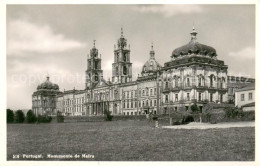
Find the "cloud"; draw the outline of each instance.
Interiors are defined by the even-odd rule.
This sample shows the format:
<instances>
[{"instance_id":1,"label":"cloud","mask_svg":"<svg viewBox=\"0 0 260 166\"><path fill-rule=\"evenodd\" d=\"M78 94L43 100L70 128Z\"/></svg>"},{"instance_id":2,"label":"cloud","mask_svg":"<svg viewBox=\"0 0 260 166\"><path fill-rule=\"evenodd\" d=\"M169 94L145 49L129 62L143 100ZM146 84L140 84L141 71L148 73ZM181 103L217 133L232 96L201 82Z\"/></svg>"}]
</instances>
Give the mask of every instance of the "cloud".
<instances>
[{"instance_id":1,"label":"cloud","mask_svg":"<svg viewBox=\"0 0 260 166\"><path fill-rule=\"evenodd\" d=\"M134 7L134 10L143 13L156 13L161 14L166 17L169 17L181 14L202 13L201 12L203 11L201 7L202 6L196 5L151 5L146 5L142 6Z\"/></svg>"},{"instance_id":2,"label":"cloud","mask_svg":"<svg viewBox=\"0 0 260 166\"><path fill-rule=\"evenodd\" d=\"M248 47L244 48L236 52L230 52L228 55L232 57L247 59L255 59L255 48L253 47Z\"/></svg>"},{"instance_id":3,"label":"cloud","mask_svg":"<svg viewBox=\"0 0 260 166\"><path fill-rule=\"evenodd\" d=\"M85 46L86 44L75 40L66 38L63 34L55 34L49 25L40 26L24 20L12 20L14 21L10 21L7 25L7 54L20 54L24 55L28 52L43 53L54 53L67 51L67 50L80 48Z\"/></svg>"}]
</instances>

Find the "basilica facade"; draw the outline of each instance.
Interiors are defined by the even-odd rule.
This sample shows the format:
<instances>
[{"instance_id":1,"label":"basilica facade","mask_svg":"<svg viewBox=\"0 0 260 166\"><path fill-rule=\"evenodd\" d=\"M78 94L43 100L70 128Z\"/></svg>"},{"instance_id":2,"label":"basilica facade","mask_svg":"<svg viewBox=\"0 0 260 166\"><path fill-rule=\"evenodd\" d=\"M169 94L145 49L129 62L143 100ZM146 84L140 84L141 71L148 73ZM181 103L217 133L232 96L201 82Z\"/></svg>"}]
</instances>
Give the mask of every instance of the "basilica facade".
<instances>
[{"instance_id":1,"label":"basilica facade","mask_svg":"<svg viewBox=\"0 0 260 166\"><path fill-rule=\"evenodd\" d=\"M190 41L186 44L173 50L170 61L161 66L156 60L156 54L152 45L149 53L149 58L144 64L141 71L136 80L132 80L132 68L130 48L127 44L127 40L124 36L122 29L121 34L114 49L114 61L112 64L112 80L105 80L103 77L103 72L101 64L102 59L94 43L93 47L87 57L87 64L85 86L85 90L71 90L60 92L58 85L51 83L48 77L45 83L41 84L32 95L33 111L37 114L49 114L54 115L58 112L70 116L90 116L103 115L106 111L110 111L114 115L138 115L151 113L156 114L160 114L169 113L169 111L189 111L191 105L195 103L202 109L203 105L210 102L220 103L228 101L228 89L227 84L228 80L227 73L228 66L224 64L224 61L218 60L216 50L212 47L202 44L197 41L197 31L193 28ZM50 101L47 105L45 101Z\"/></svg>"}]
</instances>

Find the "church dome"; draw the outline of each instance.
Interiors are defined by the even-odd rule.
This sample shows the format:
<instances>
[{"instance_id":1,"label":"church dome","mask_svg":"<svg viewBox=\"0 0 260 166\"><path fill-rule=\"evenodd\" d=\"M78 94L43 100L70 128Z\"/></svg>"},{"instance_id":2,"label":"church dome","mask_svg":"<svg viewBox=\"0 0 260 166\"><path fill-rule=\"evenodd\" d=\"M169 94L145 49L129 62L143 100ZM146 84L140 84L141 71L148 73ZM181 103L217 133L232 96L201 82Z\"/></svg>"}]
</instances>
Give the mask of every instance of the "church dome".
<instances>
[{"instance_id":1,"label":"church dome","mask_svg":"<svg viewBox=\"0 0 260 166\"><path fill-rule=\"evenodd\" d=\"M202 44L201 44L198 42L196 37L197 33L193 26L193 31L191 33L191 41L187 44L178 48L175 49L172 53L172 57L176 58L185 55L192 54L199 54L211 57L215 57L217 56L216 51L213 47Z\"/></svg>"},{"instance_id":2,"label":"church dome","mask_svg":"<svg viewBox=\"0 0 260 166\"><path fill-rule=\"evenodd\" d=\"M49 76L47 76L47 78L45 82L39 85L38 84L37 90L59 90L59 86L58 85L53 83L49 81Z\"/></svg>"},{"instance_id":3,"label":"church dome","mask_svg":"<svg viewBox=\"0 0 260 166\"><path fill-rule=\"evenodd\" d=\"M154 58L155 53L153 49L153 44L150 52L150 59L143 65L142 69L142 73L147 73L154 72L160 69L161 67L161 65L156 61L155 56Z\"/></svg>"}]
</instances>

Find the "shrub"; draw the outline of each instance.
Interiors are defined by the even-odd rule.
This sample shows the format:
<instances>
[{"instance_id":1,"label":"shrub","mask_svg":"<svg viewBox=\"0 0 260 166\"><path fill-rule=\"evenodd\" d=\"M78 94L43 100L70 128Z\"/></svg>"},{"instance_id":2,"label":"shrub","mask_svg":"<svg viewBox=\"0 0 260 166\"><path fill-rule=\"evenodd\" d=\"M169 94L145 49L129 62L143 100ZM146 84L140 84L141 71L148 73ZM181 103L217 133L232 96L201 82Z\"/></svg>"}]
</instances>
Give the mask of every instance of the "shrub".
<instances>
[{"instance_id":1,"label":"shrub","mask_svg":"<svg viewBox=\"0 0 260 166\"><path fill-rule=\"evenodd\" d=\"M194 120L193 116L189 115L185 117L184 121L185 123L194 122Z\"/></svg>"},{"instance_id":2,"label":"shrub","mask_svg":"<svg viewBox=\"0 0 260 166\"><path fill-rule=\"evenodd\" d=\"M105 119L107 121L112 121L113 117L114 116L112 116L110 111L105 110L105 116L106 114Z\"/></svg>"},{"instance_id":3,"label":"shrub","mask_svg":"<svg viewBox=\"0 0 260 166\"><path fill-rule=\"evenodd\" d=\"M13 123L14 121L14 114L13 110L9 109L7 109L7 123Z\"/></svg>"},{"instance_id":4,"label":"shrub","mask_svg":"<svg viewBox=\"0 0 260 166\"><path fill-rule=\"evenodd\" d=\"M197 105L196 104L192 104L194 105L191 105L191 111L194 113L199 112L199 109Z\"/></svg>"},{"instance_id":5,"label":"shrub","mask_svg":"<svg viewBox=\"0 0 260 166\"><path fill-rule=\"evenodd\" d=\"M156 116L155 115L152 119L155 121L158 121L158 117Z\"/></svg>"},{"instance_id":6,"label":"shrub","mask_svg":"<svg viewBox=\"0 0 260 166\"><path fill-rule=\"evenodd\" d=\"M37 120L38 123L50 123L52 121L52 117L46 116L44 116L38 115Z\"/></svg>"},{"instance_id":7,"label":"shrub","mask_svg":"<svg viewBox=\"0 0 260 166\"><path fill-rule=\"evenodd\" d=\"M14 121L17 123L23 123L25 119L25 116L22 110L18 110L15 112Z\"/></svg>"},{"instance_id":8,"label":"shrub","mask_svg":"<svg viewBox=\"0 0 260 166\"><path fill-rule=\"evenodd\" d=\"M176 121L172 124L175 125L180 125L182 124L178 121Z\"/></svg>"},{"instance_id":9,"label":"shrub","mask_svg":"<svg viewBox=\"0 0 260 166\"><path fill-rule=\"evenodd\" d=\"M241 110L237 108L226 108L224 109L225 113L225 117L228 118L240 118L244 116L244 112Z\"/></svg>"},{"instance_id":10,"label":"shrub","mask_svg":"<svg viewBox=\"0 0 260 166\"><path fill-rule=\"evenodd\" d=\"M59 123L64 122L64 117L61 113L61 112L58 111L57 114L57 122Z\"/></svg>"},{"instance_id":11,"label":"shrub","mask_svg":"<svg viewBox=\"0 0 260 166\"><path fill-rule=\"evenodd\" d=\"M38 120L37 119L35 115L32 110L29 110L26 115L26 119L27 123L34 123Z\"/></svg>"}]
</instances>

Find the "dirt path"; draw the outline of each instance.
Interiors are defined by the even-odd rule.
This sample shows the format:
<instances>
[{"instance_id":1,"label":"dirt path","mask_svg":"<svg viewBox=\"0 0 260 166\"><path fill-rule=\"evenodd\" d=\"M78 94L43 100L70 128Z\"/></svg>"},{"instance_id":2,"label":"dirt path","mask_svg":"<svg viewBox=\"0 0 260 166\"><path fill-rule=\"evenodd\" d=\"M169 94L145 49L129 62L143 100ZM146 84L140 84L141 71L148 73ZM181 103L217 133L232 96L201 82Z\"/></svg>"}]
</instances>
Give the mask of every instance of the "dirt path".
<instances>
[{"instance_id":1,"label":"dirt path","mask_svg":"<svg viewBox=\"0 0 260 166\"><path fill-rule=\"evenodd\" d=\"M201 123L193 122L186 125L167 126L162 126L162 128L179 129L204 129L219 128L223 128L240 127L255 127L255 122L253 121L249 121L251 122L229 122L214 124L205 123Z\"/></svg>"}]
</instances>

